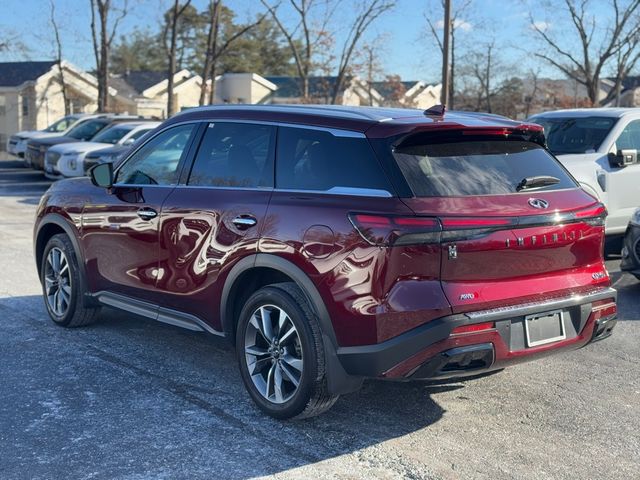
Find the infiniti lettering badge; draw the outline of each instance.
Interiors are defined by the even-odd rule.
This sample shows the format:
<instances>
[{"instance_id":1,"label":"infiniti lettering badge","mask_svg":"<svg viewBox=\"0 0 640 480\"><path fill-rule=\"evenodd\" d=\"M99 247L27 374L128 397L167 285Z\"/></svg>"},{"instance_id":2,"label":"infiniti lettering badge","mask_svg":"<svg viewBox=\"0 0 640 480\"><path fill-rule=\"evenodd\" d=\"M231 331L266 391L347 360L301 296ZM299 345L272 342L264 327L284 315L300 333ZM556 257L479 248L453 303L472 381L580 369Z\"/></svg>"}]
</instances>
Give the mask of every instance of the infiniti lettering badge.
<instances>
[{"instance_id":1,"label":"infiniti lettering badge","mask_svg":"<svg viewBox=\"0 0 640 480\"><path fill-rule=\"evenodd\" d=\"M529 205L535 208L540 209L544 209L548 208L549 204L546 200L541 199L537 198L530 198L528 201Z\"/></svg>"}]
</instances>

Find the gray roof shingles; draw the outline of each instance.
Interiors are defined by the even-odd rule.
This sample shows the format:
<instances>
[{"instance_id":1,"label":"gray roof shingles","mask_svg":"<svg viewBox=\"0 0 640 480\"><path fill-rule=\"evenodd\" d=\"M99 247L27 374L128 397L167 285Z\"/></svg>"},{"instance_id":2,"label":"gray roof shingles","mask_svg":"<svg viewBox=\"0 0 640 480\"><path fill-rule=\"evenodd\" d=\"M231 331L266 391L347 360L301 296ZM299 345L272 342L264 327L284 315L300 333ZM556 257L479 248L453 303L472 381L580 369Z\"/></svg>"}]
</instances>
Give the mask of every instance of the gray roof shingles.
<instances>
[{"instance_id":1,"label":"gray roof shingles","mask_svg":"<svg viewBox=\"0 0 640 480\"><path fill-rule=\"evenodd\" d=\"M26 61L22 62L0 62L0 87L15 87L29 81L34 81L41 76L47 73L57 63L54 61Z\"/></svg>"}]
</instances>

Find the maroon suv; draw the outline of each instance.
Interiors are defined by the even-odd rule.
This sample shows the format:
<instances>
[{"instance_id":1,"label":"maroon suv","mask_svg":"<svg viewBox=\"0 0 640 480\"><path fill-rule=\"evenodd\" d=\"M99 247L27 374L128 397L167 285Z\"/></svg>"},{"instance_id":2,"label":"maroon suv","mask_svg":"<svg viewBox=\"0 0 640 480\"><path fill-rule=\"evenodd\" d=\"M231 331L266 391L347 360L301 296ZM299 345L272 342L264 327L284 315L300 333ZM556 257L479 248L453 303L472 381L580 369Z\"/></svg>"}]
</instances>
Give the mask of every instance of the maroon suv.
<instances>
[{"instance_id":1,"label":"maroon suv","mask_svg":"<svg viewBox=\"0 0 640 480\"><path fill-rule=\"evenodd\" d=\"M289 106L223 106L193 109L169 119L113 169L110 163L94 166L90 178L65 180L52 186L39 203L34 235L35 252L47 310L56 324L69 327L85 325L94 319L99 306L106 305L189 329L225 336L235 344L242 377L252 398L262 410L277 418L312 416L330 407L341 394L357 390L364 378L435 379L479 374L562 350L577 348L609 335L616 321L616 294L602 260L605 208L580 187L545 148L541 127L483 114L390 109Z\"/></svg>"}]
</instances>

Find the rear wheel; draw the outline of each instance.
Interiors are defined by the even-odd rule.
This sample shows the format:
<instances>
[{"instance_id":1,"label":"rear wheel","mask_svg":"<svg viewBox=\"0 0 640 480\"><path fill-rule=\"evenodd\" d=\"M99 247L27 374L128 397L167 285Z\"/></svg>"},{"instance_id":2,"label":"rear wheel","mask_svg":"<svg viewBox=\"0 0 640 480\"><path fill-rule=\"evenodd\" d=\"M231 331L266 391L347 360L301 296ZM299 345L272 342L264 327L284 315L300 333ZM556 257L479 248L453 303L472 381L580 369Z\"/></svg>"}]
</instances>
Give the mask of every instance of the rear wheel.
<instances>
[{"instance_id":1,"label":"rear wheel","mask_svg":"<svg viewBox=\"0 0 640 480\"><path fill-rule=\"evenodd\" d=\"M318 415L332 406L339 396L328 394L325 372L324 353L321 333L317 320L300 289L294 283L281 283L265 287L257 291L248 299L240 315L236 338L236 347L242 378L252 398L261 410L273 417L281 419L302 418Z\"/></svg>"},{"instance_id":2,"label":"rear wheel","mask_svg":"<svg viewBox=\"0 0 640 480\"><path fill-rule=\"evenodd\" d=\"M58 325L66 327L75 327L87 325L93 322L97 313L98 308L87 308L83 305L82 298L85 291L80 279L78 263L73 246L67 235L63 234L59 234L52 236L45 247L41 268L41 280L45 305L51 319Z\"/></svg>"}]
</instances>

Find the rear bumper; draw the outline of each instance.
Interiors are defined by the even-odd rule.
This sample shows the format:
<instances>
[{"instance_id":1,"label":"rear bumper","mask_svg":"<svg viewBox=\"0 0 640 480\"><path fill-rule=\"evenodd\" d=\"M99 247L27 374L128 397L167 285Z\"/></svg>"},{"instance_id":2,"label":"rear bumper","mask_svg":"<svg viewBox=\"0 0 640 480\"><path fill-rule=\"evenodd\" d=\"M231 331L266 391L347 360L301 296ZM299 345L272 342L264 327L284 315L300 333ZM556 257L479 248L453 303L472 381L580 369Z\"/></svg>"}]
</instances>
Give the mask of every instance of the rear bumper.
<instances>
[{"instance_id":1,"label":"rear bumper","mask_svg":"<svg viewBox=\"0 0 640 480\"><path fill-rule=\"evenodd\" d=\"M615 322L617 292L611 288L600 288L587 293L501 308L444 317L433 321L380 344L338 348L336 354L347 374L363 377L379 377L403 379L426 378L432 379L471 375L502 368L512 364L537 358L562 350L579 348L593 341L610 335ZM555 310L566 312L564 320L566 339L533 347L527 347L524 332L524 316ZM455 327L486 322L494 322L495 328L471 333L453 334Z\"/></svg>"}]
</instances>

